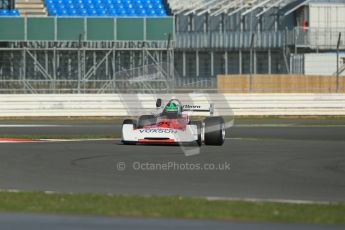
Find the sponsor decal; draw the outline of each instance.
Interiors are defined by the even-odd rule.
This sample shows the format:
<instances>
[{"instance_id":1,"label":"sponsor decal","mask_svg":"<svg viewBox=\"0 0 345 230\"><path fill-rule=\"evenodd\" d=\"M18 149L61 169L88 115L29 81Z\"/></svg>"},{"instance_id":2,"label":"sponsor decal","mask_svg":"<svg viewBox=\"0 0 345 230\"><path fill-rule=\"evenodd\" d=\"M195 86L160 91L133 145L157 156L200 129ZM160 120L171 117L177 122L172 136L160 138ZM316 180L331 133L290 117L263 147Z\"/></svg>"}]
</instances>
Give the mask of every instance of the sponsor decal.
<instances>
[{"instance_id":1,"label":"sponsor decal","mask_svg":"<svg viewBox=\"0 0 345 230\"><path fill-rule=\"evenodd\" d=\"M147 133L154 134L152 133L163 134L177 134L178 132L177 130L169 129L152 128L151 128L147 129L143 129L139 130L141 134L142 133Z\"/></svg>"},{"instance_id":2,"label":"sponsor decal","mask_svg":"<svg viewBox=\"0 0 345 230\"><path fill-rule=\"evenodd\" d=\"M183 108L186 109L201 109L201 106L197 105L184 105Z\"/></svg>"}]
</instances>

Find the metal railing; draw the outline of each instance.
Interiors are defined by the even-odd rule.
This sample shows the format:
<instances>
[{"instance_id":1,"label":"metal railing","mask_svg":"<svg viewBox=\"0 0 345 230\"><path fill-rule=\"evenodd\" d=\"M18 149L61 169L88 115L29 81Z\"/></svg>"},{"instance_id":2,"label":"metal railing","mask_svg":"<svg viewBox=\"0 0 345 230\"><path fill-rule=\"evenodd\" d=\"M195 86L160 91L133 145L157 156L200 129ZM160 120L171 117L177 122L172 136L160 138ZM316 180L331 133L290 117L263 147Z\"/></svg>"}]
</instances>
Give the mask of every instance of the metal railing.
<instances>
[{"instance_id":1,"label":"metal railing","mask_svg":"<svg viewBox=\"0 0 345 230\"><path fill-rule=\"evenodd\" d=\"M255 33L255 48L282 48L284 44L285 38L285 31L255 31L257 32L249 31L242 32L238 31L234 31L232 32L206 32L208 33L200 32L182 32L176 33L176 39L175 48L180 49L194 48L199 49L225 48L230 49L246 48L250 48L252 34Z\"/></svg>"},{"instance_id":2,"label":"metal railing","mask_svg":"<svg viewBox=\"0 0 345 230\"><path fill-rule=\"evenodd\" d=\"M250 48L251 38L252 34L255 33L255 48L282 48L286 45L314 49L336 49L339 33L345 34L345 28L310 28L296 27L292 30L270 31L251 31L215 32L180 32L176 33L176 41L175 48L180 49L186 49L190 48L195 49L211 49L222 48L231 49ZM341 49L345 49L345 40L343 39L340 44Z\"/></svg>"},{"instance_id":3,"label":"metal railing","mask_svg":"<svg viewBox=\"0 0 345 230\"><path fill-rule=\"evenodd\" d=\"M339 33L345 34L345 27L341 28L311 28L297 27L290 31L289 30L287 38L288 38L287 42L289 45L293 45L297 47L301 47L313 49L336 49ZM340 44L340 48L343 49L345 48L345 40L343 39Z\"/></svg>"},{"instance_id":4,"label":"metal railing","mask_svg":"<svg viewBox=\"0 0 345 230\"><path fill-rule=\"evenodd\" d=\"M78 94L91 93L95 93L99 94L104 93L146 93L169 92L175 88L173 78L168 74L169 66L167 63L160 63L159 65L153 64L116 72L112 78L97 79L84 77L79 79L75 78L57 79L50 78L42 79L26 78L28 79L16 79L4 78L0 79L0 93L13 94L17 94L28 93L32 94L51 93L61 94L66 93Z\"/></svg>"}]
</instances>

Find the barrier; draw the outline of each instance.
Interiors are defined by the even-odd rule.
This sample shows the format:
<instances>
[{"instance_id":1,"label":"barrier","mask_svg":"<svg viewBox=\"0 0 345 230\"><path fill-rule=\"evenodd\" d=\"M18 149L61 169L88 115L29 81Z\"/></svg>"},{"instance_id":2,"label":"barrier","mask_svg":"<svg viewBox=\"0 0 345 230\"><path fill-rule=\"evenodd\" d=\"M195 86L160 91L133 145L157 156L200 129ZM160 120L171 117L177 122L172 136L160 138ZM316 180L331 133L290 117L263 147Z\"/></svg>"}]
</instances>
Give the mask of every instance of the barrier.
<instances>
[{"instance_id":1,"label":"barrier","mask_svg":"<svg viewBox=\"0 0 345 230\"><path fill-rule=\"evenodd\" d=\"M0 41L88 41L167 41L170 34L174 39L174 17L122 17L118 18L114 17L0 17Z\"/></svg>"},{"instance_id":2,"label":"barrier","mask_svg":"<svg viewBox=\"0 0 345 230\"><path fill-rule=\"evenodd\" d=\"M218 75L217 80L218 88L218 92L223 93L295 93L337 93L337 80L336 76L328 76L306 75L292 75L276 74L268 75L262 74L252 75L252 82L250 83L250 75ZM338 92L345 93L345 77L341 76L338 83Z\"/></svg>"},{"instance_id":3,"label":"barrier","mask_svg":"<svg viewBox=\"0 0 345 230\"><path fill-rule=\"evenodd\" d=\"M345 94L185 94L163 95L131 94L107 94L97 95L93 94L77 95L53 95L47 94L45 95L0 95L0 117L33 117L76 116L80 117L101 116L124 116L144 114L154 110L155 106L155 100L159 97L168 99L173 96L179 99L186 104L200 104L215 103L215 115L234 115L239 116L262 115L345 115Z\"/></svg>"}]
</instances>

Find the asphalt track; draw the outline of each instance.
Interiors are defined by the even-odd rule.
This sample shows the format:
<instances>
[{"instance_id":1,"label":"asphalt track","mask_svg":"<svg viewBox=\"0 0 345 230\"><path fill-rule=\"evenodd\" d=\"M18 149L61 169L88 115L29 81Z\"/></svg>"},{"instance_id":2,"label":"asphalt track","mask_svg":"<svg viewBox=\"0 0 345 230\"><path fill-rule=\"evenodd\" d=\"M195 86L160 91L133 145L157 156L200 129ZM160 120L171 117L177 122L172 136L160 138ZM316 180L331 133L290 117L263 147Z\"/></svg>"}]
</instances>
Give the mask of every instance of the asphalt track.
<instances>
[{"instance_id":1,"label":"asphalt track","mask_svg":"<svg viewBox=\"0 0 345 230\"><path fill-rule=\"evenodd\" d=\"M272 199L332 202L345 201L345 127L342 119L330 127L328 121L317 121L310 125L301 122L297 124L293 121L286 122L268 121L264 123L249 121L238 122L228 133L230 137L222 147L202 146L198 155L186 157L182 148L177 146L124 146L117 140L73 142L29 143L1 144L0 155L0 189L42 190L68 192L91 192L198 196L255 199ZM31 121L23 125L23 121L0 121L0 134L63 134L108 134L120 131L120 122L106 121L97 122ZM167 169L160 169L159 165L171 167ZM27 127L27 125L42 125L39 127Z\"/></svg>"},{"instance_id":2,"label":"asphalt track","mask_svg":"<svg viewBox=\"0 0 345 230\"><path fill-rule=\"evenodd\" d=\"M0 189L36 190L66 192L95 192L120 194L205 196L211 199L261 199L300 202L345 202L345 120L323 120L317 121L285 120L257 121L246 120L238 122L229 131L225 145L221 147L202 146L200 154L188 157L184 153L183 148L176 146L124 146L117 140L71 142L28 143L0 144ZM0 121L0 134L105 134L118 133L120 128L119 122L105 121ZM274 229L276 228L264 225L265 229ZM299 229L294 226L286 229ZM127 229L137 229L132 226Z\"/></svg>"}]
</instances>

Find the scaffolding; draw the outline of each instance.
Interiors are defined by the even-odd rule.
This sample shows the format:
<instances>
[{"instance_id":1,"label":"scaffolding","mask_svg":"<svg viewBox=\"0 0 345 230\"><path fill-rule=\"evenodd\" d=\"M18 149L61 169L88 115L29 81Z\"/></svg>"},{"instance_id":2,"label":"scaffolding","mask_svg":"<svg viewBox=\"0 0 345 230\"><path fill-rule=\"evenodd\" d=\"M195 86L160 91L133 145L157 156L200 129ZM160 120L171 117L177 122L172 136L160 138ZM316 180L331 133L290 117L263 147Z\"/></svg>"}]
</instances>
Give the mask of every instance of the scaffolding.
<instances>
[{"instance_id":1,"label":"scaffolding","mask_svg":"<svg viewBox=\"0 0 345 230\"><path fill-rule=\"evenodd\" d=\"M273 8L282 8L290 3L297 1L295 0L192 0L188 1L180 0L170 0L169 2L172 9L175 14L179 14L183 13L184 15L195 14L199 16L207 13L211 16L217 16L223 14L230 16L238 12L241 12L241 15L244 16L258 9L261 11L256 13L256 17L259 17Z\"/></svg>"},{"instance_id":2,"label":"scaffolding","mask_svg":"<svg viewBox=\"0 0 345 230\"><path fill-rule=\"evenodd\" d=\"M137 42L131 41L109 42L30 42L15 42L5 43L6 47L0 47L0 89L1 93L94 93L145 92L150 91L165 92L173 89L174 75L173 62L174 64L173 41L143 41Z\"/></svg>"},{"instance_id":3,"label":"scaffolding","mask_svg":"<svg viewBox=\"0 0 345 230\"><path fill-rule=\"evenodd\" d=\"M173 65L174 61L174 34L173 17L153 17L149 18L143 17L122 18L110 17L2 17L0 21L0 92L5 93L106 93L127 92L133 90L137 92L167 91L174 88L170 83L174 77Z\"/></svg>"}]
</instances>

